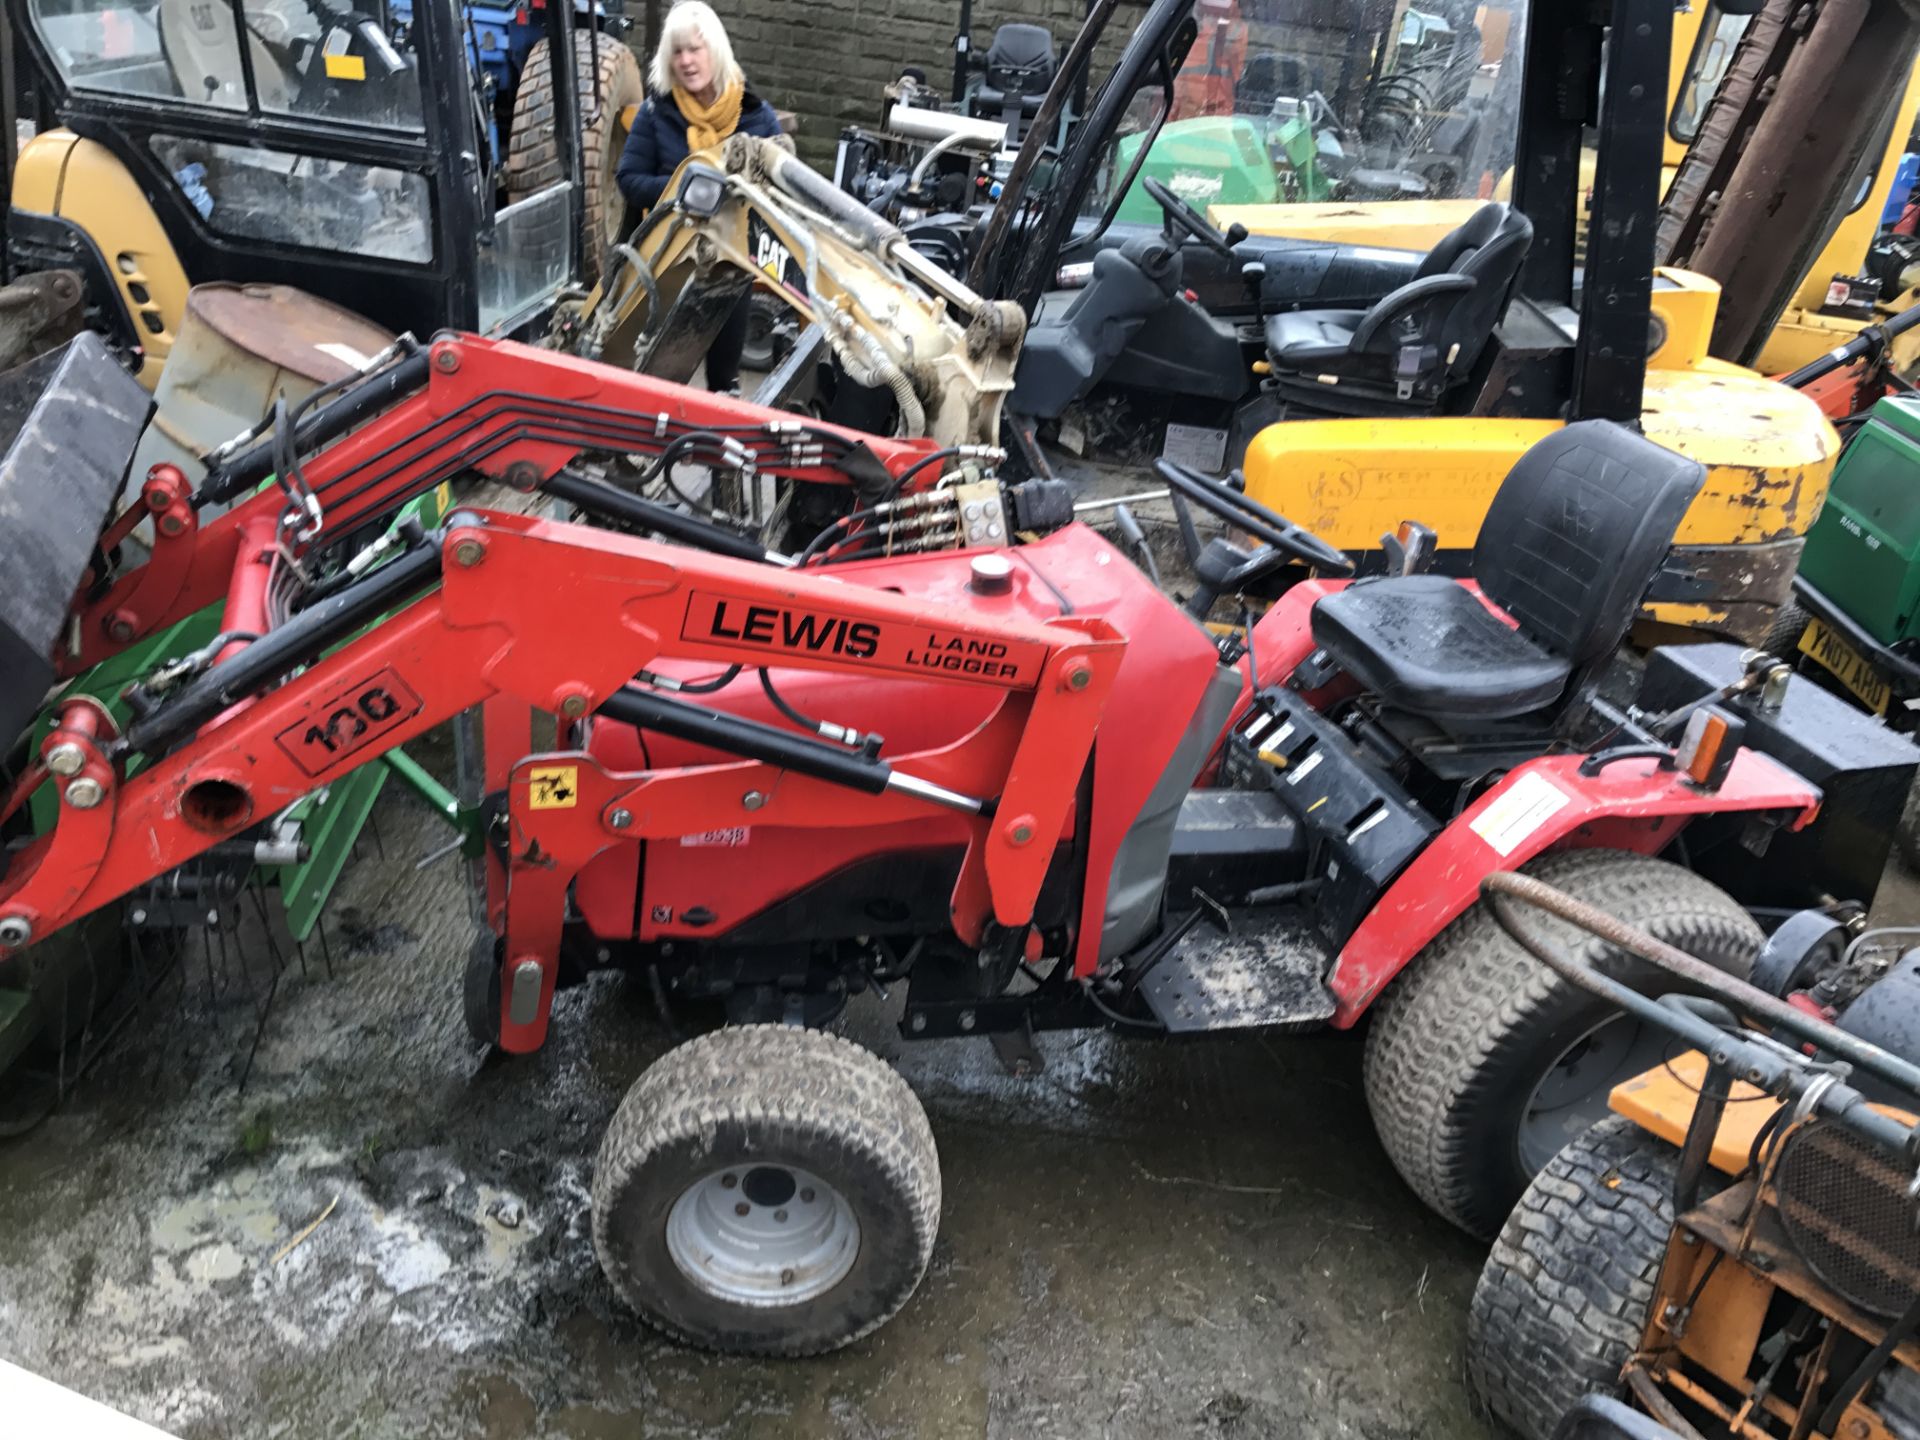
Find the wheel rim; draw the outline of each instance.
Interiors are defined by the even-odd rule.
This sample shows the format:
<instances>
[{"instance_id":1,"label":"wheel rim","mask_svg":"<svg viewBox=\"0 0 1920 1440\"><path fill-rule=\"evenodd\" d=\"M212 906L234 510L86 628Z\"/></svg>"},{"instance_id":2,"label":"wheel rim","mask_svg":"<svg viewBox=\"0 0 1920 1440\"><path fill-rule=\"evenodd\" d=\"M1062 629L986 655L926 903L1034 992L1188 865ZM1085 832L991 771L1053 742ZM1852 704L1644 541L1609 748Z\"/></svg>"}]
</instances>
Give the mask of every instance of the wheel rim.
<instances>
[{"instance_id":1,"label":"wheel rim","mask_svg":"<svg viewBox=\"0 0 1920 1440\"><path fill-rule=\"evenodd\" d=\"M622 240L621 230L626 207L617 185L617 168L625 146L628 130L616 118L609 124L609 135L601 157L601 194L605 197L600 218L600 244L603 251Z\"/></svg>"},{"instance_id":2,"label":"wheel rim","mask_svg":"<svg viewBox=\"0 0 1920 1440\"><path fill-rule=\"evenodd\" d=\"M682 1273L708 1296L762 1309L803 1303L827 1292L847 1276L857 1257L861 1241L859 1223L839 1191L811 1173L792 1166L743 1164L716 1171L686 1188L667 1216L667 1251Z\"/></svg>"},{"instance_id":3,"label":"wheel rim","mask_svg":"<svg viewBox=\"0 0 1920 1440\"><path fill-rule=\"evenodd\" d=\"M1516 1136L1519 1164L1526 1175L1536 1175L1566 1143L1609 1113L1608 1096L1615 1085L1660 1063L1666 1048L1663 1034L1625 1016L1613 1016L1587 1030L1560 1051L1531 1088Z\"/></svg>"}]
</instances>

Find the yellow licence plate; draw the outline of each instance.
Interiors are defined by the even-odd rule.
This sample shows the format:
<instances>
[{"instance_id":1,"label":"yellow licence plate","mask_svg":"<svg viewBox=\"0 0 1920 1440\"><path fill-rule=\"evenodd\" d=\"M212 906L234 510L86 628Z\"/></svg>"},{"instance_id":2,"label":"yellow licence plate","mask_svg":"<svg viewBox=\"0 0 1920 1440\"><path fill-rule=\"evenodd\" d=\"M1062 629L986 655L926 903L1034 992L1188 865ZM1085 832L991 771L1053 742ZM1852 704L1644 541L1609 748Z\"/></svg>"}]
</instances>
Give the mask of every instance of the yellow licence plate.
<instances>
[{"instance_id":1,"label":"yellow licence plate","mask_svg":"<svg viewBox=\"0 0 1920 1440\"><path fill-rule=\"evenodd\" d=\"M1890 696L1890 686L1873 665L1830 627L1817 618L1810 618L1798 644L1799 651L1832 673L1867 709L1876 714L1885 714Z\"/></svg>"}]
</instances>

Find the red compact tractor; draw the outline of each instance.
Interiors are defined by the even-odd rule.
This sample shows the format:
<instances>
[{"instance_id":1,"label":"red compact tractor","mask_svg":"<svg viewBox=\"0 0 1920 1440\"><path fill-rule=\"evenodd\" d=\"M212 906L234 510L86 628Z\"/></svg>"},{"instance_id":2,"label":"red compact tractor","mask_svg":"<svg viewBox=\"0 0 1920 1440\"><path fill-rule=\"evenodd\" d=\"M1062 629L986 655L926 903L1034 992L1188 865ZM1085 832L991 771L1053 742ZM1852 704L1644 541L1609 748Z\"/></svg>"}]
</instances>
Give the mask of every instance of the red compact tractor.
<instances>
[{"instance_id":1,"label":"red compact tractor","mask_svg":"<svg viewBox=\"0 0 1920 1440\"><path fill-rule=\"evenodd\" d=\"M1572 424L1522 457L1493 504L1467 582L1420 572L1432 533L1406 528L1390 574L1351 582L1345 557L1228 486L1163 462L1195 584L1182 600L1083 523L1058 482L1000 485L985 454L876 438L518 345L442 335L226 448L197 492L161 466L117 502L141 402L85 337L47 363L0 470L11 734L54 681L199 608L224 605L223 643L134 687L132 721L117 729L96 697L60 692L54 730L19 765L7 814L38 784L60 793L58 825L10 847L0 885L0 952L16 963L47 935L247 836L295 799L476 706L484 713L487 927L467 965L468 1015L483 1038L516 1053L543 1043L555 987L616 964L649 972L669 1005L730 1022L671 1051L637 1080L606 1136L593 1186L593 1235L617 1292L669 1334L724 1350L797 1355L834 1348L877 1327L909 1298L930 1257L942 1195L933 1139L916 1098L878 1058L821 1030L855 993L895 986L908 1038L990 1035L1016 1050L1042 1029L1094 1025L1153 1035L1369 1024L1366 1087L1384 1145L1423 1200L1474 1234L1492 1235L1534 1170L1603 1110L1613 1081L1643 1070L1663 1039L1532 963L1478 903L1488 872L1522 867L1733 973L1807 933L1789 912L1871 898L1920 751L1768 659L1721 643L1661 649L1623 669L1618 647L1703 472L1616 425ZM846 514L795 558L614 488L592 468L608 452L847 488ZM427 487L478 475L564 501L591 524L459 508L432 534L373 524ZM1256 621L1209 627L1240 596L1276 596ZM143 517L155 534L144 564L115 560ZM535 750L534 712L557 716L558 741ZM1607 953L1602 969L1650 983L1629 955Z\"/></svg>"}]
</instances>

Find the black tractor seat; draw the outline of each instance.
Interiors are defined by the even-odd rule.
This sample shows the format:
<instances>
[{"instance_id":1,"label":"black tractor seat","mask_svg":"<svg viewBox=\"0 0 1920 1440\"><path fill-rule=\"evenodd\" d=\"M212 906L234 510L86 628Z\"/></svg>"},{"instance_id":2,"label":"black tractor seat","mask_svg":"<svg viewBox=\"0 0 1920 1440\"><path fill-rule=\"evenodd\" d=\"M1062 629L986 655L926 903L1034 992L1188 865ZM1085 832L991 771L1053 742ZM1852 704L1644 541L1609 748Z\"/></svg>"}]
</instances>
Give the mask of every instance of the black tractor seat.
<instances>
[{"instance_id":1,"label":"black tractor seat","mask_svg":"<svg viewBox=\"0 0 1920 1440\"><path fill-rule=\"evenodd\" d=\"M1358 584L1317 604L1312 615L1313 638L1368 690L1393 708L1504 718L1548 705L1564 690L1572 668L1571 660L1538 649L1452 578L1429 575Z\"/></svg>"},{"instance_id":2,"label":"black tractor seat","mask_svg":"<svg viewBox=\"0 0 1920 1440\"><path fill-rule=\"evenodd\" d=\"M1274 381L1283 394L1322 409L1357 413L1435 409L1451 388L1467 378L1510 301L1533 236L1527 217L1503 204L1489 203L1438 243L1422 261L1413 278L1366 310L1307 310L1273 315L1266 320L1265 339Z\"/></svg>"},{"instance_id":3,"label":"black tractor seat","mask_svg":"<svg viewBox=\"0 0 1920 1440\"><path fill-rule=\"evenodd\" d=\"M1505 720L1548 708L1568 693L1570 679L1610 654L1623 638L1690 504L1704 482L1705 468L1611 421L1571 424L1533 445L1515 462L1484 518L1472 556L1472 572L1495 614L1466 586L1444 577L1423 575L1362 580L1315 603L1311 615L1312 636L1325 657L1388 705L1440 721Z\"/></svg>"}]
</instances>

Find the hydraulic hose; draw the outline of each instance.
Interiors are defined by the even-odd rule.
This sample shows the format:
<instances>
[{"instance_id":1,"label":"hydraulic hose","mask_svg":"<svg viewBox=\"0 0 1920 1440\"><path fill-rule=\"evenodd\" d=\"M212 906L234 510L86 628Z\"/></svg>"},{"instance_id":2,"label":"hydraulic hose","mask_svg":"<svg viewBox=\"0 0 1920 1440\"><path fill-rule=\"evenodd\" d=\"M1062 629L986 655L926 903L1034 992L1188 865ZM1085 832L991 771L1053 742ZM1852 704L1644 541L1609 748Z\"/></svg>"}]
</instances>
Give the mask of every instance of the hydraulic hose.
<instances>
[{"instance_id":1,"label":"hydraulic hose","mask_svg":"<svg viewBox=\"0 0 1920 1440\"><path fill-rule=\"evenodd\" d=\"M1900 312L1881 324L1867 327L1846 343L1826 353L1804 366L1782 377L1780 383L1791 388L1800 389L1858 360L1875 354L1894 338L1920 324L1920 305L1914 305Z\"/></svg>"},{"instance_id":2,"label":"hydraulic hose","mask_svg":"<svg viewBox=\"0 0 1920 1440\"><path fill-rule=\"evenodd\" d=\"M283 441L273 433L265 434L213 466L195 496L195 505L224 502L251 489L275 471L280 443L287 443L295 453L326 444L397 401L424 387L429 376L429 352L423 348L364 378L336 398L318 406L303 420L296 411L292 417L291 437Z\"/></svg>"}]
</instances>

